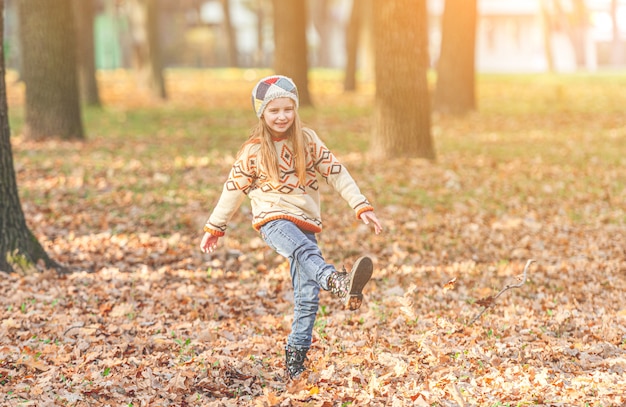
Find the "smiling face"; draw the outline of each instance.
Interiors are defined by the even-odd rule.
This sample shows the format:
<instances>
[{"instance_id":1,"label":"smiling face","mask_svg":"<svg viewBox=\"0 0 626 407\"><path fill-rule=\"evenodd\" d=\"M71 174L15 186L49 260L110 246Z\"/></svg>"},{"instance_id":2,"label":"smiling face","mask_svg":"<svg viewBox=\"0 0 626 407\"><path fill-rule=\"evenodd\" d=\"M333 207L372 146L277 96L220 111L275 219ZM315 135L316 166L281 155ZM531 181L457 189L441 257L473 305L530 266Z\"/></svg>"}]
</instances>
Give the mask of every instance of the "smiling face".
<instances>
[{"instance_id":1,"label":"smiling face","mask_svg":"<svg viewBox=\"0 0 626 407\"><path fill-rule=\"evenodd\" d=\"M294 101L290 98L286 97L280 97L269 102L264 111L262 117L265 122L271 131L274 137L281 137L285 136L285 132L290 128L294 121L296 113Z\"/></svg>"}]
</instances>

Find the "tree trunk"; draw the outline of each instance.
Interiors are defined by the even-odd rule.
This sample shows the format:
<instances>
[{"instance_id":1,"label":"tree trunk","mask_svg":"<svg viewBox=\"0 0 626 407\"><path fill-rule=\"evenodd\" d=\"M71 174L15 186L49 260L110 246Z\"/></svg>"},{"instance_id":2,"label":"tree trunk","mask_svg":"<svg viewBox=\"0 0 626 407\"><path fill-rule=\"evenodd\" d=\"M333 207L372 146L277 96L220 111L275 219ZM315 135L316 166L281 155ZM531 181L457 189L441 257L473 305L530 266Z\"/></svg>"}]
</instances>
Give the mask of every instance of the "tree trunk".
<instances>
[{"instance_id":1,"label":"tree trunk","mask_svg":"<svg viewBox=\"0 0 626 407\"><path fill-rule=\"evenodd\" d=\"M254 55L254 66L259 67L265 65L266 57L264 50L265 40L264 30L266 13L265 0L257 0L256 5L257 27L257 49Z\"/></svg>"},{"instance_id":2,"label":"tree trunk","mask_svg":"<svg viewBox=\"0 0 626 407\"><path fill-rule=\"evenodd\" d=\"M71 0L29 0L18 2L18 10L23 61L22 66L22 77L26 85L25 98L25 135L29 138L37 140L53 136L65 139L84 139L78 87L74 21Z\"/></svg>"},{"instance_id":3,"label":"tree trunk","mask_svg":"<svg viewBox=\"0 0 626 407\"><path fill-rule=\"evenodd\" d=\"M363 15L363 5L364 0L353 0L351 14L349 24L346 31L346 64L344 82L344 91L356 91L356 78L359 38L361 30L361 23Z\"/></svg>"},{"instance_id":4,"label":"tree trunk","mask_svg":"<svg viewBox=\"0 0 626 407\"><path fill-rule=\"evenodd\" d=\"M428 59L427 42L427 14L426 3L422 0L374 0L375 73L376 87L372 152L379 158L409 157L435 159L435 154L431 132L431 122L430 99L427 80Z\"/></svg>"},{"instance_id":5,"label":"tree trunk","mask_svg":"<svg viewBox=\"0 0 626 407\"><path fill-rule=\"evenodd\" d=\"M74 13L77 29L77 55L79 78L79 87L81 99L84 104L98 107L101 105L96 74L94 40L94 22L95 14L94 0L73 0Z\"/></svg>"},{"instance_id":6,"label":"tree trunk","mask_svg":"<svg viewBox=\"0 0 626 407\"><path fill-rule=\"evenodd\" d=\"M58 264L50 259L41 245L27 227L19 198L10 140L10 132L6 91L4 50L4 17L0 14L0 149L0 208L0 272L7 272L21 271L26 272L36 269L36 265L41 261L47 267L61 268ZM0 10L4 9L4 1L0 0Z\"/></svg>"},{"instance_id":7,"label":"tree trunk","mask_svg":"<svg viewBox=\"0 0 626 407\"><path fill-rule=\"evenodd\" d=\"M580 0L573 1L573 9L571 13L565 9L560 0L553 0L554 10L554 19L559 22L559 27L567 36L571 42L574 53L576 68L582 68L585 64L585 41L584 34L586 14L587 12L584 3Z\"/></svg>"},{"instance_id":8,"label":"tree trunk","mask_svg":"<svg viewBox=\"0 0 626 407\"><path fill-rule=\"evenodd\" d=\"M330 66L330 54L331 48L329 42L330 41L329 34L330 32L329 27L330 17L328 11L328 0L316 0L311 2L310 3L312 20L316 31L319 37L319 43L316 50L316 66L322 67L326 67Z\"/></svg>"},{"instance_id":9,"label":"tree trunk","mask_svg":"<svg viewBox=\"0 0 626 407\"><path fill-rule=\"evenodd\" d=\"M149 89L152 94L157 97L162 99L166 99L167 95L160 52L160 44L158 38L158 0L127 0L126 3L130 25L131 43L131 64L136 72L139 86Z\"/></svg>"},{"instance_id":10,"label":"tree trunk","mask_svg":"<svg viewBox=\"0 0 626 407\"><path fill-rule=\"evenodd\" d=\"M364 3L362 6L363 8L363 16L362 27L360 37L359 56L359 71L364 82L374 82L375 78L375 60L374 17L374 11L373 0L358 0Z\"/></svg>"},{"instance_id":11,"label":"tree trunk","mask_svg":"<svg viewBox=\"0 0 626 407\"><path fill-rule=\"evenodd\" d=\"M287 76L293 79L298 88L300 106L312 106L308 85L308 49L306 35L307 20L306 13L306 0L273 0L275 54L274 52L274 68L276 73Z\"/></svg>"},{"instance_id":12,"label":"tree trunk","mask_svg":"<svg viewBox=\"0 0 626 407\"><path fill-rule=\"evenodd\" d=\"M587 39L587 34L589 23L588 17L589 11L586 6L584 0L573 0L573 11L572 16L573 24L571 36L576 54L577 67L582 68L589 66L587 62L588 58L586 47Z\"/></svg>"},{"instance_id":13,"label":"tree trunk","mask_svg":"<svg viewBox=\"0 0 626 407\"><path fill-rule=\"evenodd\" d=\"M228 51L229 65L232 67L239 67L238 59L238 55L237 40L236 32L232 24L231 14L230 9L230 0L221 0L224 14L224 24L226 36L228 43Z\"/></svg>"},{"instance_id":14,"label":"tree trunk","mask_svg":"<svg viewBox=\"0 0 626 407\"><path fill-rule=\"evenodd\" d=\"M477 10L477 0L446 0L443 16L442 27L442 39L440 56L437 68L437 80L434 101L435 108L440 112L455 114L464 114L476 109L475 84L475 53Z\"/></svg>"},{"instance_id":15,"label":"tree trunk","mask_svg":"<svg viewBox=\"0 0 626 407\"><path fill-rule=\"evenodd\" d=\"M611 0L611 7L610 12L612 23L612 31L611 54L611 63L615 66L620 66L624 63L626 54L623 41L620 38L620 33L619 20L617 15L618 11L618 0Z\"/></svg>"},{"instance_id":16,"label":"tree trunk","mask_svg":"<svg viewBox=\"0 0 626 407\"><path fill-rule=\"evenodd\" d=\"M544 53L546 61L546 68L549 73L554 73L555 69L554 56L552 49L552 28L553 24L550 12L547 5L545 1L541 1L540 4L541 8L542 26L542 33L544 48Z\"/></svg>"},{"instance_id":17,"label":"tree trunk","mask_svg":"<svg viewBox=\"0 0 626 407\"><path fill-rule=\"evenodd\" d=\"M254 3L255 5L255 10L257 19L256 30L256 51L254 54L254 66L258 67L265 66L265 18L266 14L265 0L258 0Z\"/></svg>"},{"instance_id":18,"label":"tree trunk","mask_svg":"<svg viewBox=\"0 0 626 407\"><path fill-rule=\"evenodd\" d=\"M147 19L148 45L150 61L150 67L151 71L150 78L150 86L154 94L162 99L166 99L167 97L164 74L163 61L161 53L161 43L159 37L159 21L160 13L159 0L148 0L148 4L147 8L148 14Z\"/></svg>"}]
</instances>

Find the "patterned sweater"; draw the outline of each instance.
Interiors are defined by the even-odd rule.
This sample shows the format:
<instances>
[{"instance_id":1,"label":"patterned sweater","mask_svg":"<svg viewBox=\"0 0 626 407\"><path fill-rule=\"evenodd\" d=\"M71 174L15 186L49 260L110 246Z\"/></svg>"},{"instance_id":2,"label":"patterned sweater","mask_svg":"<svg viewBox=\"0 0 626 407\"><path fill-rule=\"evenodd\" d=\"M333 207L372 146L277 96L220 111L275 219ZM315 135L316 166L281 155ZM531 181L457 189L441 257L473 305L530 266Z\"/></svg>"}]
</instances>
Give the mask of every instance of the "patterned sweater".
<instances>
[{"instance_id":1,"label":"patterned sweater","mask_svg":"<svg viewBox=\"0 0 626 407\"><path fill-rule=\"evenodd\" d=\"M291 143L285 138L273 140L280 163L280 183L274 183L269 180L264 172L258 165L257 155L260 150L260 144L251 142L245 145L233 165L218 202L203 230L216 236L224 236L228 223L247 195L251 201L253 218L252 223L257 232L264 224L277 219L288 219L304 230L317 233L322 230L318 174L339 193L355 212L357 218L364 212L374 210L367 199L361 193L357 185L347 170L324 144L312 129L304 129L308 144L309 154L307 158L306 181L304 185L300 183L295 171L295 165Z\"/></svg>"}]
</instances>

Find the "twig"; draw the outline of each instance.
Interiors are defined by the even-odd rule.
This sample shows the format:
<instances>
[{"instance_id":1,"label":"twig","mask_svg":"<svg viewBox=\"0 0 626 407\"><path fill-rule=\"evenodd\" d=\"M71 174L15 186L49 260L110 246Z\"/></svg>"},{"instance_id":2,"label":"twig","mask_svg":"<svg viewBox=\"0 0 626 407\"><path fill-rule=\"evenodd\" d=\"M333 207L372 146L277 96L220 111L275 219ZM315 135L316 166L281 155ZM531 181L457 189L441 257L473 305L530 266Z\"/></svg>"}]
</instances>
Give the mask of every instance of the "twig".
<instances>
[{"instance_id":1,"label":"twig","mask_svg":"<svg viewBox=\"0 0 626 407\"><path fill-rule=\"evenodd\" d=\"M63 336L67 335L68 333L69 332L74 329L92 329L98 331L100 331L101 330L97 327L92 327L81 325L76 325L69 327L63 334Z\"/></svg>"},{"instance_id":2,"label":"twig","mask_svg":"<svg viewBox=\"0 0 626 407\"><path fill-rule=\"evenodd\" d=\"M477 301L478 304L483 306L483 309L475 316L471 320L467 325L470 326L479 318L480 318L485 311L490 308L495 304L495 300L502 294L506 291L513 288L518 288L524 285L527 279L528 270L531 264L536 261L532 259L529 259L526 264L523 271L523 277L521 281L517 284L510 284L504 287L499 293L494 296L490 296Z\"/></svg>"},{"instance_id":3,"label":"twig","mask_svg":"<svg viewBox=\"0 0 626 407\"><path fill-rule=\"evenodd\" d=\"M459 407L465 407L466 405L465 401L458 387L455 383L452 383L452 390L455 390L451 392L452 396L459 405Z\"/></svg>"}]
</instances>

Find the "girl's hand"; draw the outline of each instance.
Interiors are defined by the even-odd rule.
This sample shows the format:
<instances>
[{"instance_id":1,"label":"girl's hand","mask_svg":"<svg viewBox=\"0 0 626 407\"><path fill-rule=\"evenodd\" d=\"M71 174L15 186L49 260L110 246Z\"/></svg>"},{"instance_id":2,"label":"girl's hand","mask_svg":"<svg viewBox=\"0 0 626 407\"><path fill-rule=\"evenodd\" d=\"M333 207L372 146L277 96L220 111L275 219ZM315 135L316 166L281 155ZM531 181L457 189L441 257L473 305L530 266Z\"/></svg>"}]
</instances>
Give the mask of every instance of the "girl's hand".
<instances>
[{"instance_id":1,"label":"girl's hand","mask_svg":"<svg viewBox=\"0 0 626 407\"><path fill-rule=\"evenodd\" d=\"M361 220L365 223L364 224L368 225L372 222L374 229L375 233L378 234L382 231L382 227L374 212L375 211L366 211L368 212L363 212L360 216Z\"/></svg>"},{"instance_id":2,"label":"girl's hand","mask_svg":"<svg viewBox=\"0 0 626 407\"><path fill-rule=\"evenodd\" d=\"M217 245L219 238L218 236L215 236L207 232L206 231L201 240L200 248L203 253L210 253L214 251Z\"/></svg>"}]
</instances>

